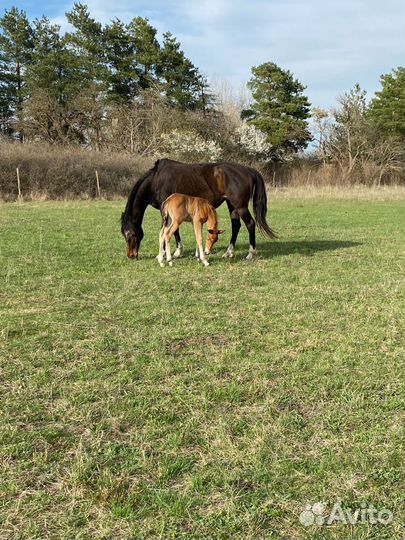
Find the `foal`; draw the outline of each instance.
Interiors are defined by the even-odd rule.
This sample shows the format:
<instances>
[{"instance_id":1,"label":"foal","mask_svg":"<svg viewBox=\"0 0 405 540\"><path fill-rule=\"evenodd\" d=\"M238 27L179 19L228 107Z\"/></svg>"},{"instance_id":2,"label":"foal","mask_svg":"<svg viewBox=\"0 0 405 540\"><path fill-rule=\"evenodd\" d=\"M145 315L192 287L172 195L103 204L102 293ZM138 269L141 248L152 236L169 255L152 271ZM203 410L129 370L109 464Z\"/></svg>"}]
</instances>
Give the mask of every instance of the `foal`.
<instances>
[{"instance_id":1,"label":"foal","mask_svg":"<svg viewBox=\"0 0 405 540\"><path fill-rule=\"evenodd\" d=\"M166 250L166 258L169 266L173 266L170 248L170 241L173 235L184 221L188 221L193 223L197 244L196 257L207 267L209 264L204 254L210 254L212 247L218 239L218 235L223 233L223 230L218 230L217 214L214 208L206 199L175 193L167 198L163 203L161 209L163 220L163 225L159 237L159 249L158 262L162 268L164 265L164 250ZM202 241L202 226L207 222L208 228L208 233L205 252L204 251Z\"/></svg>"}]
</instances>

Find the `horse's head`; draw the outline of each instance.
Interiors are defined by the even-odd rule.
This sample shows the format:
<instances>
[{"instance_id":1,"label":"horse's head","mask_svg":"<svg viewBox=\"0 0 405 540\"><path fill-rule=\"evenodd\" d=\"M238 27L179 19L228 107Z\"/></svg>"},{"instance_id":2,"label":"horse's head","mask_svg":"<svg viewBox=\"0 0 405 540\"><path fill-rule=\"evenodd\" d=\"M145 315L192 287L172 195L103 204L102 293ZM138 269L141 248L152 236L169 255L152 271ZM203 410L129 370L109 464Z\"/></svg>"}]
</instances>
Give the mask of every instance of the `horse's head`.
<instances>
[{"instance_id":1,"label":"horse's head","mask_svg":"<svg viewBox=\"0 0 405 540\"><path fill-rule=\"evenodd\" d=\"M222 230L212 229L208 229L208 234L206 242L206 250L205 250L207 254L210 254L213 246L217 241L218 239L218 235L223 233L226 231Z\"/></svg>"},{"instance_id":2,"label":"horse's head","mask_svg":"<svg viewBox=\"0 0 405 540\"><path fill-rule=\"evenodd\" d=\"M142 227L140 225L136 225L129 219L125 219L125 215L122 213L121 226L121 231L127 243L127 256L130 258L137 258L140 244L144 235Z\"/></svg>"}]
</instances>

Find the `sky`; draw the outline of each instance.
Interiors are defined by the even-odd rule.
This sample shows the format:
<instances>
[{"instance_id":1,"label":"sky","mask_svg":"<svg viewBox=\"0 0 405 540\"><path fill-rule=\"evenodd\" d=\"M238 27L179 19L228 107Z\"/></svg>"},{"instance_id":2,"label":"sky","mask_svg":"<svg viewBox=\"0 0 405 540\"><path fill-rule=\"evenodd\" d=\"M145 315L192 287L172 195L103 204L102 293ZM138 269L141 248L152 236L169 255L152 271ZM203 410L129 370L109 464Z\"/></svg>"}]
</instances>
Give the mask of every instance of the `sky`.
<instances>
[{"instance_id":1,"label":"sky","mask_svg":"<svg viewBox=\"0 0 405 540\"><path fill-rule=\"evenodd\" d=\"M369 99L380 88L379 76L404 63L404 0L187 0L87 0L81 0L89 6L90 14L100 22L107 23L116 17L125 22L136 16L147 17L152 25L158 29L160 38L164 31L171 31L180 42L186 55L210 81L226 80L238 94L251 76L251 67L270 61L291 72L307 87L305 92L313 106L328 108L335 106L337 97L350 89L357 83L368 92ZM0 0L1 13L14 5L26 11L30 19L44 14L67 30L64 13L73 7L73 1L37 0L16 0L10 3Z\"/></svg>"}]
</instances>

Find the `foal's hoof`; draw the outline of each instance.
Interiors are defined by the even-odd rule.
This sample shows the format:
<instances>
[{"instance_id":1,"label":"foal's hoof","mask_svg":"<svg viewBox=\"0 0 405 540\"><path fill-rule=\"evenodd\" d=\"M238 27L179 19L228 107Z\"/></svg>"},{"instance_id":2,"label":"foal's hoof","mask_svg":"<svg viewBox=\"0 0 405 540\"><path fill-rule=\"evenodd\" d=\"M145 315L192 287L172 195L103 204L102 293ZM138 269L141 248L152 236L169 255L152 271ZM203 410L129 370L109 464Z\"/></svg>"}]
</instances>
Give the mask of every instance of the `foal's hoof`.
<instances>
[{"instance_id":1,"label":"foal's hoof","mask_svg":"<svg viewBox=\"0 0 405 540\"><path fill-rule=\"evenodd\" d=\"M163 268L164 268L165 265L164 262L159 262L160 267Z\"/></svg>"},{"instance_id":2,"label":"foal's hoof","mask_svg":"<svg viewBox=\"0 0 405 540\"><path fill-rule=\"evenodd\" d=\"M168 262L169 267L172 267L173 266L173 262L171 261Z\"/></svg>"},{"instance_id":3,"label":"foal's hoof","mask_svg":"<svg viewBox=\"0 0 405 540\"><path fill-rule=\"evenodd\" d=\"M205 260L204 259L203 263L205 267L208 267L209 266L209 262Z\"/></svg>"},{"instance_id":4,"label":"foal's hoof","mask_svg":"<svg viewBox=\"0 0 405 540\"><path fill-rule=\"evenodd\" d=\"M226 251L222 257L225 258L233 258L235 254L234 255L234 251Z\"/></svg>"}]
</instances>

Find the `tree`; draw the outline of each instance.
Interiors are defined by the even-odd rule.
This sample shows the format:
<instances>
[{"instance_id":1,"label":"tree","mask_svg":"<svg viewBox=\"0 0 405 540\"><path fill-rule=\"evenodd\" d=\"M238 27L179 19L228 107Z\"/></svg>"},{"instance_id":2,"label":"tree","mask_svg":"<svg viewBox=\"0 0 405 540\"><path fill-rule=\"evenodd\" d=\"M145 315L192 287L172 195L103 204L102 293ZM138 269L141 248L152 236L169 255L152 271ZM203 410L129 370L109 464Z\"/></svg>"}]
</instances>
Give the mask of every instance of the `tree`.
<instances>
[{"instance_id":1,"label":"tree","mask_svg":"<svg viewBox=\"0 0 405 540\"><path fill-rule=\"evenodd\" d=\"M380 81L383 88L377 92L372 100L370 106L369 117L372 123L385 133L386 135L397 136L404 140L405 134L405 67L399 67L388 74L381 76Z\"/></svg>"},{"instance_id":2,"label":"tree","mask_svg":"<svg viewBox=\"0 0 405 540\"><path fill-rule=\"evenodd\" d=\"M130 103L133 98L138 94L139 86L139 71L136 67L135 54L135 49L129 28L116 18L111 24L106 26L104 31L104 35L107 63L109 73L108 77L109 81L108 96L111 101L122 104Z\"/></svg>"},{"instance_id":3,"label":"tree","mask_svg":"<svg viewBox=\"0 0 405 540\"><path fill-rule=\"evenodd\" d=\"M253 76L248 83L248 87L251 91L254 100L249 109L242 110L242 117L267 135L267 142L272 145L275 156L280 157L285 154L298 151L305 148L311 137L308 127L307 120L309 118L310 104L307 97L303 93L305 87L298 80L294 78L291 72L283 70L274 63L270 62L252 68Z\"/></svg>"},{"instance_id":4,"label":"tree","mask_svg":"<svg viewBox=\"0 0 405 540\"><path fill-rule=\"evenodd\" d=\"M43 17L34 21L34 37L32 55L32 60L26 72L26 82L29 96L39 89L45 91L59 103L66 103L71 95L76 94L80 89L82 84L76 69L76 59L73 53L67 48L63 38L60 35L60 26L51 24L48 18Z\"/></svg>"},{"instance_id":5,"label":"tree","mask_svg":"<svg viewBox=\"0 0 405 540\"><path fill-rule=\"evenodd\" d=\"M371 133L369 124L366 115L367 108L366 99L366 91L362 90L358 83L351 90L339 98L340 108L333 110L334 122L331 128L331 132L328 144L330 153L333 158L339 165L344 179L349 177L360 160L366 156L371 140Z\"/></svg>"},{"instance_id":6,"label":"tree","mask_svg":"<svg viewBox=\"0 0 405 540\"><path fill-rule=\"evenodd\" d=\"M156 71L160 56L160 46L156 38L157 30L149 24L148 18L137 17L132 20L128 26L134 50L134 58L136 65L141 88L145 89L150 87L157 80Z\"/></svg>"},{"instance_id":7,"label":"tree","mask_svg":"<svg viewBox=\"0 0 405 540\"><path fill-rule=\"evenodd\" d=\"M71 11L66 13L67 20L74 28L74 32L66 33L66 41L69 48L74 54L76 59L76 69L80 76L82 87L92 88L95 93L105 91L108 86L108 71L106 63L104 35L102 25L98 22L91 18L87 6L80 3L75 3Z\"/></svg>"},{"instance_id":8,"label":"tree","mask_svg":"<svg viewBox=\"0 0 405 540\"><path fill-rule=\"evenodd\" d=\"M75 3L73 9L66 13L67 21L74 26L74 32L66 34L66 40L69 47L75 56L75 70L81 79L82 87L80 93L74 98L77 104L82 108L80 117L84 119L84 123L80 125L85 130L85 138L90 144L94 144L96 149L100 149L103 114L103 105L109 85L109 74L105 50L104 32L101 24L90 17L87 6L80 3Z\"/></svg>"},{"instance_id":9,"label":"tree","mask_svg":"<svg viewBox=\"0 0 405 540\"><path fill-rule=\"evenodd\" d=\"M3 32L0 35L0 102L3 131L11 132L10 121L14 115L20 122L22 118L22 109L25 96L25 82L24 78L25 72L31 60L33 41L33 30L27 17L25 12L15 7L13 7L0 18L0 28ZM23 134L20 130L19 138L23 140Z\"/></svg>"},{"instance_id":10,"label":"tree","mask_svg":"<svg viewBox=\"0 0 405 540\"><path fill-rule=\"evenodd\" d=\"M204 95L201 91L202 86L206 85L198 70L186 56L180 48L180 44L177 40L170 32L166 32L163 37L163 47L162 47L157 71L162 83L165 94L170 104L182 110L201 108L207 105L206 101L208 94Z\"/></svg>"}]
</instances>

